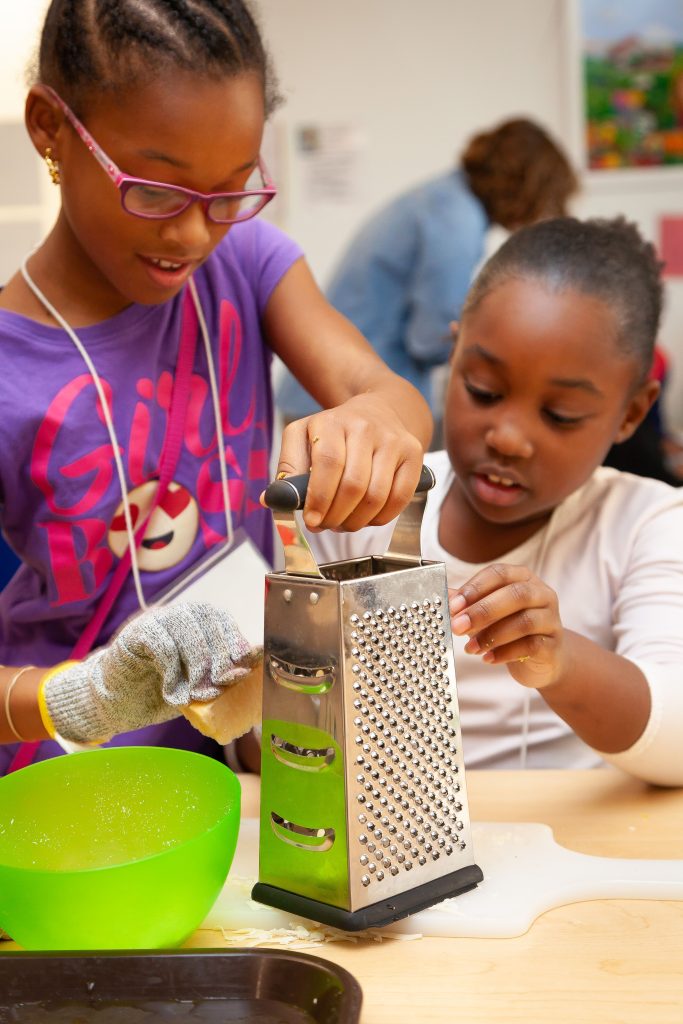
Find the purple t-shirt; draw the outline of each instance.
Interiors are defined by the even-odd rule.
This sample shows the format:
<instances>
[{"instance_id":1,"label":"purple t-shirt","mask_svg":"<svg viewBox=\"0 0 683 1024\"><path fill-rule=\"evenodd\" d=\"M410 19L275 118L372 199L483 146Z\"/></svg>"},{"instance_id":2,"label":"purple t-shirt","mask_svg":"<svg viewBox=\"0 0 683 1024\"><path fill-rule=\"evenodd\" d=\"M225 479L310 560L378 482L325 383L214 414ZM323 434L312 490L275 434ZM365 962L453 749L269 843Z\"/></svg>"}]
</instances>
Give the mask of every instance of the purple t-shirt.
<instances>
[{"instance_id":1,"label":"purple t-shirt","mask_svg":"<svg viewBox=\"0 0 683 1024\"><path fill-rule=\"evenodd\" d=\"M0 378L0 496L3 532L23 564L0 595L0 663L50 665L66 659L95 610L127 545L120 486L108 431L99 410L96 389L83 358L64 331L0 309L0 339L4 368ZM266 558L271 559L272 524L257 498L267 482L272 428L270 354L261 330L261 317L275 285L302 253L297 245L266 221L254 219L234 227L194 276L211 343L218 381L233 527L238 536L246 533ZM154 490L171 397L183 315L190 300L187 287L171 301L155 306L132 305L110 320L77 331L100 376L109 399L134 519ZM226 531L213 406L203 342L199 330L184 437L172 484L157 513L158 531L140 547L138 558L144 595L150 599L225 539ZM130 574L94 646L104 643L139 606ZM170 726L158 726L142 732L162 734ZM130 735L138 742L144 738L140 732Z\"/></svg>"}]
</instances>

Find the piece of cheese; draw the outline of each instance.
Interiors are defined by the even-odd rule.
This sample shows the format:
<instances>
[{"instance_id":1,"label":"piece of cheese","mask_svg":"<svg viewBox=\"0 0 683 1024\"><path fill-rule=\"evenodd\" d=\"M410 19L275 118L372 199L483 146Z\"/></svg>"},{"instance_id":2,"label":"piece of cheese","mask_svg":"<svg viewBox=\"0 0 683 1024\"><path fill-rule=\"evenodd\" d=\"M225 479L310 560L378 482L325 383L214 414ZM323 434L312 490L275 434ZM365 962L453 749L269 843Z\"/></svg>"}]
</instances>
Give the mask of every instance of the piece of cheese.
<instances>
[{"instance_id":1,"label":"piece of cheese","mask_svg":"<svg viewBox=\"0 0 683 1024\"><path fill-rule=\"evenodd\" d=\"M182 710L183 714L197 730L224 745L250 731L253 726L260 724L262 712L262 697L263 667L261 663L237 682L229 686L214 700L204 702L194 701Z\"/></svg>"}]
</instances>

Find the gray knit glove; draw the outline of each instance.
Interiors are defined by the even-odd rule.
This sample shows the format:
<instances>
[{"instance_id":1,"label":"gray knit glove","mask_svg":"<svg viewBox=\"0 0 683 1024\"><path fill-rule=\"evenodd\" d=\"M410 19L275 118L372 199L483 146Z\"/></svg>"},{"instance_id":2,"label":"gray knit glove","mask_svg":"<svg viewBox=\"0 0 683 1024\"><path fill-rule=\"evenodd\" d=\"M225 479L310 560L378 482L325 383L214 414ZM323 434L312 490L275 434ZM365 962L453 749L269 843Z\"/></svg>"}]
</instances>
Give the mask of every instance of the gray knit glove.
<instances>
[{"instance_id":1,"label":"gray knit glove","mask_svg":"<svg viewBox=\"0 0 683 1024\"><path fill-rule=\"evenodd\" d=\"M128 622L106 648L97 651L81 662L66 668L48 680L45 689L46 704L56 730L61 737L77 742L100 742L117 734L175 718L183 707L196 700L207 701L217 697L223 689L245 676L262 658L262 649L252 647L241 634L231 616L207 603L179 603L149 611Z\"/></svg>"}]
</instances>

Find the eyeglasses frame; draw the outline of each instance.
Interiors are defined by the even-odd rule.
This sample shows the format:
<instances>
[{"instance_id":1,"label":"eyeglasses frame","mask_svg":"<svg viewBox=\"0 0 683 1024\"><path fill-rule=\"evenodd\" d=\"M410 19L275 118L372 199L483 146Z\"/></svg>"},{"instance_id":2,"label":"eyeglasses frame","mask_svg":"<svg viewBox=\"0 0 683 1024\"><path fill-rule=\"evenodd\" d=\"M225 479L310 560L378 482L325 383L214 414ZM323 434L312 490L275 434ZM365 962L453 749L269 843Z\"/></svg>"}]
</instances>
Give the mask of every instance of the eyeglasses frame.
<instances>
[{"instance_id":1,"label":"eyeglasses frame","mask_svg":"<svg viewBox=\"0 0 683 1024\"><path fill-rule=\"evenodd\" d=\"M245 191L206 194L178 186L125 174L97 143L92 136L66 103L52 87L42 84L43 88L52 100L56 103L87 148L99 163L120 193L122 207L129 215L148 220L163 220L170 219L181 214L194 202L200 202L203 206L206 215L211 222L223 225L243 222L258 214L277 194L277 188L272 180L260 154L257 163L265 188ZM187 197L185 205L171 213L157 214L149 214L132 211L125 204L126 193L133 187L140 185L179 193ZM226 220L218 220L210 214L210 204L217 199L238 199L250 197L261 197L261 202L245 216Z\"/></svg>"}]
</instances>

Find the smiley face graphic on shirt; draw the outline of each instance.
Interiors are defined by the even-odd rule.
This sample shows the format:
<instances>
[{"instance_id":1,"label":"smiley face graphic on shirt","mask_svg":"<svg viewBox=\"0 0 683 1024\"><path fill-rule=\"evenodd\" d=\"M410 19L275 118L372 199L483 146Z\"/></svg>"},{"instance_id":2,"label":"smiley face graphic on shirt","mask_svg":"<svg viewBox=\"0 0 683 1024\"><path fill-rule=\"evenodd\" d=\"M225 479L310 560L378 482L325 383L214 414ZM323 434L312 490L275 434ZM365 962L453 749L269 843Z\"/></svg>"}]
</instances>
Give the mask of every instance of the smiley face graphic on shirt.
<instances>
[{"instance_id":1,"label":"smiley face graphic on shirt","mask_svg":"<svg viewBox=\"0 0 683 1024\"><path fill-rule=\"evenodd\" d=\"M176 482L171 482L164 497L154 510L138 549L138 563L140 570L153 572L167 569L181 562L189 552L196 537L198 526L198 510L196 501L187 489ZM147 515L158 486L158 481L149 481L130 492L128 496L132 523L134 532ZM124 515L124 507L121 501L112 520L108 534L108 543L113 553L120 558L128 548L128 537Z\"/></svg>"}]
</instances>

